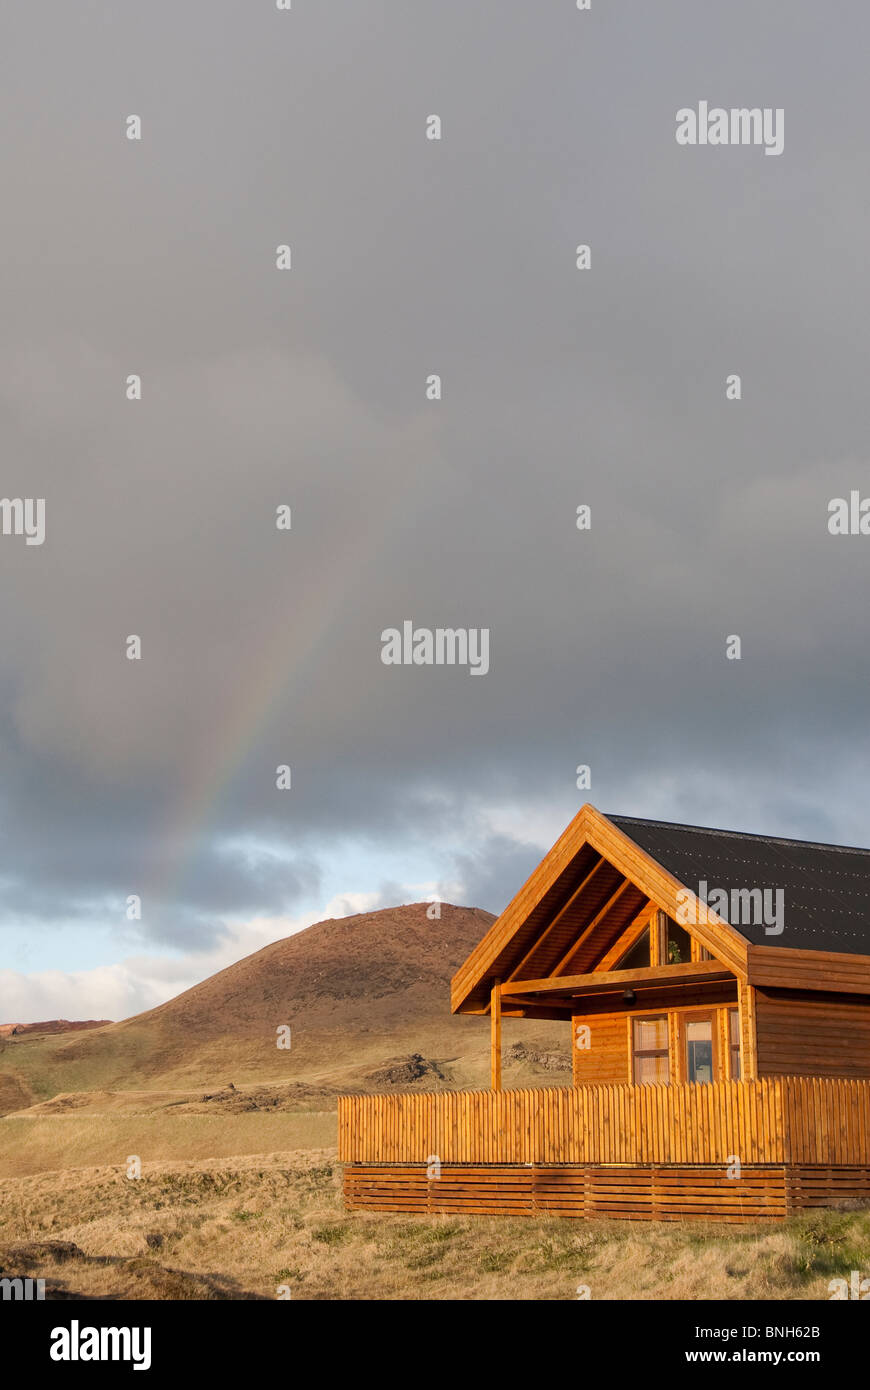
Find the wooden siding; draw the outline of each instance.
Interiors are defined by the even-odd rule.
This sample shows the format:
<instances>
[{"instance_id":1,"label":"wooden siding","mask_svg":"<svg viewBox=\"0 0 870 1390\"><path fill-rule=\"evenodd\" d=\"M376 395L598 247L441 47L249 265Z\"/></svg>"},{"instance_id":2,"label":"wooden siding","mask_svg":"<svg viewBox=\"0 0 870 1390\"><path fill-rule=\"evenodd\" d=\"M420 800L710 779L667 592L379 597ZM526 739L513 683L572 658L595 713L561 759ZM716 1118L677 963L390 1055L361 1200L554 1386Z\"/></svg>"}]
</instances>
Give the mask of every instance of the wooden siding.
<instances>
[{"instance_id":1,"label":"wooden siding","mask_svg":"<svg viewBox=\"0 0 870 1390\"><path fill-rule=\"evenodd\" d=\"M749 979L759 987L778 987L870 995L870 956L831 952L788 949L781 946L753 946L748 951Z\"/></svg>"},{"instance_id":2,"label":"wooden siding","mask_svg":"<svg viewBox=\"0 0 870 1390\"><path fill-rule=\"evenodd\" d=\"M755 1006L759 1076L786 1074L808 1076L870 1078L870 1000L849 996L808 995L798 992L755 989Z\"/></svg>"},{"instance_id":3,"label":"wooden siding","mask_svg":"<svg viewBox=\"0 0 870 1390\"><path fill-rule=\"evenodd\" d=\"M630 1080L631 1050L630 1016L624 1012L599 1015L577 1015L572 1019L573 1055L573 1078L575 1086L588 1083L611 1084L625 1084ZM590 1031L590 1047L586 1049L577 1047L577 1028L586 1025Z\"/></svg>"},{"instance_id":4,"label":"wooden siding","mask_svg":"<svg viewBox=\"0 0 870 1390\"><path fill-rule=\"evenodd\" d=\"M680 991L681 1007L674 1008L672 993L648 994L642 1004L628 1009L623 1005L618 1012L600 1012L595 1001L589 1001L588 1009L572 1017L572 1056L574 1084L627 1084L633 1081L632 1069L633 1055L631 1020L667 1013L669 1022L669 1059L670 1081L676 1083L685 1080L684 1050L681 1019L707 1013L713 1015L715 1080L728 1080L728 1011L738 1006L736 981L729 986L724 985ZM590 1047L585 1049L577 1047L577 1028L586 1024L590 1030Z\"/></svg>"},{"instance_id":5,"label":"wooden siding","mask_svg":"<svg viewBox=\"0 0 870 1390\"><path fill-rule=\"evenodd\" d=\"M870 1165L870 1081L823 1078L776 1077L750 1082L668 1085L592 1085L559 1089L459 1092L339 1097L338 1111L339 1155L343 1163L424 1164L435 1156L444 1164L727 1164L733 1154L744 1164Z\"/></svg>"},{"instance_id":6,"label":"wooden siding","mask_svg":"<svg viewBox=\"0 0 870 1390\"><path fill-rule=\"evenodd\" d=\"M866 1169L775 1165L744 1167L739 1178L728 1178L721 1168L702 1167L492 1166L443 1166L439 1177L428 1177L425 1167L355 1165L345 1169L344 1194L347 1208L423 1215L432 1214L548 1216L679 1221L693 1219L733 1222L777 1221L800 1209L870 1199L870 1173Z\"/></svg>"}]
</instances>

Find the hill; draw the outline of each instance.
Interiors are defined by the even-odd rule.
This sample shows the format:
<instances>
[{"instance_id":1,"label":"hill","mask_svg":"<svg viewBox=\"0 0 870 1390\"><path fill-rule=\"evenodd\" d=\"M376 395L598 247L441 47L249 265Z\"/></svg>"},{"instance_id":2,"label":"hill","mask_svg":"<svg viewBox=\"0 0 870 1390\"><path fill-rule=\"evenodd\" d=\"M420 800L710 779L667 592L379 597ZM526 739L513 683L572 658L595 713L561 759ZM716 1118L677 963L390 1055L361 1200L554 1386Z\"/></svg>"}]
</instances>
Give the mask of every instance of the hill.
<instances>
[{"instance_id":1,"label":"hill","mask_svg":"<svg viewBox=\"0 0 870 1390\"><path fill-rule=\"evenodd\" d=\"M0 1024L0 1038L37 1033L49 1033L54 1034L72 1031L77 1031L106 1026L112 1020L86 1020L72 1021L60 1019L31 1023Z\"/></svg>"},{"instance_id":2,"label":"hill","mask_svg":"<svg viewBox=\"0 0 870 1390\"><path fill-rule=\"evenodd\" d=\"M164 1004L122 1022L73 1033L10 1037L0 1041L0 1113L10 1113L61 1094L103 1091L154 1090L188 1092L200 1086L232 1099L229 1087L289 1083L308 1104L316 1093L329 1098L342 1089L382 1089L391 1085L432 1088L487 1084L488 1030L487 1020L452 1016L449 1011L449 977L495 919L483 910L442 904L440 919L430 920L425 902L321 922L252 954ZM513 1038L566 1051L569 1042L561 1024L514 1024ZM514 1053L514 1065L535 1075L535 1052ZM278 1046L279 1030L290 1028L290 1050ZM511 1028L506 1024L506 1050L511 1040Z\"/></svg>"}]
</instances>

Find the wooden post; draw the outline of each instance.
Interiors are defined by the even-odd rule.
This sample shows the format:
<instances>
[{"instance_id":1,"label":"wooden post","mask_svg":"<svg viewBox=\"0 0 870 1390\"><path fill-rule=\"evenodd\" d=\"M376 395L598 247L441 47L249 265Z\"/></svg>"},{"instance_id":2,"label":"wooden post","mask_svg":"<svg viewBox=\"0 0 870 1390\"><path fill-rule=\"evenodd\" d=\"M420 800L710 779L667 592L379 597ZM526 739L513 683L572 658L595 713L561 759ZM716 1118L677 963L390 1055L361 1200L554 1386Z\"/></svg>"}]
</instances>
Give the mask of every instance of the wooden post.
<instances>
[{"instance_id":1,"label":"wooden post","mask_svg":"<svg viewBox=\"0 0 870 1390\"><path fill-rule=\"evenodd\" d=\"M738 982L738 1005L740 1026L741 1062L741 1081L753 1081L758 1079L758 1067L755 992L754 987Z\"/></svg>"},{"instance_id":2,"label":"wooden post","mask_svg":"<svg viewBox=\"0 0 870 1390\"><path fill-rule=\"evenodd\" d=\"M663 966L668 964L668 918L665 912L658 910L651 921L650 937L651 957L650 962L651 966Z\"/></svg>"},{"instance_id":3,"label":"wooden post","mask_svg":"<svg viewBox=\"0 0 870 1390\"><path fill-rule=\"evenodd\" d=\"M490 1010L491 1016L491 1089L495 1091L501 1091L501 982L497 978L492 985Z\"/></svg>"}]
</instances>

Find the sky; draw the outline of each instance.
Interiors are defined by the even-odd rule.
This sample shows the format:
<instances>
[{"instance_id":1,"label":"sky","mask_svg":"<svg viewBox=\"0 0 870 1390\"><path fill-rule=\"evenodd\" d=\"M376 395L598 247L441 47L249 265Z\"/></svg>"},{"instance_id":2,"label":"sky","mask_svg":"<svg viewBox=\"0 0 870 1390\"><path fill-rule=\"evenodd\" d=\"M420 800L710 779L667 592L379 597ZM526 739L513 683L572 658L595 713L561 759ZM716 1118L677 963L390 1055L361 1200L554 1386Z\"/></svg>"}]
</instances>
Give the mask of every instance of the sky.
<instances>
[{"instance_id":1,"label":"sky","mask_svg":"<svg viewBox=\"0 0 870 1390\"><path fill-rule=\"evenodd\" d=\"M158 1003L245 954L321 918L435 897L500 912L584 800L610 812L866 846L869 536L830 534L829 501L870 492L867 367L870 356L866 76L870 12L849 0L831 10L806 0L739 0L713 7L686 0L596 0L583 12L570 0L294 0L289 12L266 0L4 2L0 16L0 184L3 190L0 345L3 496L45 500L45 541L0 534L0 1021L127 1016ZM699 104L783 110L783 149L678 145L676 112ZM403 624L489 631L489 668L383 664L382 632Z\"/></svg>"}]
</instances>

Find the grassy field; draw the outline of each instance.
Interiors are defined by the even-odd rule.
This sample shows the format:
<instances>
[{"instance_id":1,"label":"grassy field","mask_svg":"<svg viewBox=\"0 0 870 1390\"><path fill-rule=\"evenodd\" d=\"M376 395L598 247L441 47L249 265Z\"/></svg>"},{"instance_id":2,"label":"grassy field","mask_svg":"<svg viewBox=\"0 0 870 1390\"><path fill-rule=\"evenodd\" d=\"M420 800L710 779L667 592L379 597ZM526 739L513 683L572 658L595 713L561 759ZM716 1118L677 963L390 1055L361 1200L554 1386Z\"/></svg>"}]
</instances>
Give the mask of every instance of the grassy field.
<instances>
[{"instance_id":1,"label":"grassy field","mask_svg":"<svg viewBox=\"0 0 870 1390\"><path fill-rule=\"evenodd\" d=\"M870 1266L870 1212L827 1212L774 1227L723 1230L714 1226L501 1218L413 1218L344 1212L340 1194L340 1169L330 1148L190 1162L146 1162L137 1181L117 1165L60 1170L0 1181L0 1273L46 1278L49 1296L145 1298L277 1298L282 1287L292 1299L497 1299L574 1300L585 1285L593 1299L826 1299L830 1278Z\"/></svg>"},{"instance_id":2,"label":"grassy field","mask_svg":"<svg viewBox=\"0 0 870 1390\"><path fill-rule=\"evenodd\" d=\"M279 1052L265 1027L258 1038L229 1034L196 1042L150 1025L124 1024L87 1033L29 1036L24 1039L0 1040L0 1116L48 1100L59 1093L212 1088L232 1080L238 1086L300 1082L327 1087L335 1093L357 1088L370 1092L378 1088L369 1074L391 1058L417 1053L441 1062L446 1084L455 1089L486 1087L489 1083L489 1036L487 1020L450 1018L427 1026L411 1025L391 1032L347 1035L322 1030L309 1037L296 1028L292 1052ZM571 1037L562 1024L545 1023L522 1029L509 1019L504 1028L505 1074L514 1086L570 1084L570 1053L566 1072L552 1072L511 1059L510 1044L520 1040L548 1050L567 1049Z\"/></svg>"},{"instance_id":3,"label":"grassy field","mask_svg":"<svg viewBox=\"0 0 870 1390\"><path fill-rule=\"evenodd\" d=\"M566 1219L420 1218L345 1212L334 1145L335 1115L327 1110L199 1114L174 1092L112 1094L57 1099L58 1112L17 1114L0 1121L0 1275L46 1278L48 1295L59 1298L277 1298L281 1289L293 1299L576 1299L581 1285L596 1299L826 1299L830 1278L870 1269L870 1211L825 1212L774 1226L727 1229L714 1225L571 1221ZM141 1160L141 1178L127 1177L127 1159L135 1153Z\"/></svg>"},{"instance_id":4,"label":"grassy field","mask_svg":"<svg viewBox=\"0 0 870 1390\"><path fill-rule=\"evenodd\" d=\"M291 1112L220 1115L187 1114L176 1118L170 1111L150 1114L103 1113L99 1115L75 1113L53 1116L9 1116L0 1121L0 1178L81 1169L98 1165L125 1166L129 1156L136 1155L146 1164L195 1159L207 1154L212 1162L233 1156L292 1151L304 1147L321 1147L335 1142L336 1118L334 1111L304 1113Z\"/></svg>"}]
</instances>

